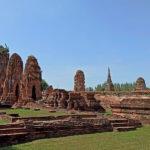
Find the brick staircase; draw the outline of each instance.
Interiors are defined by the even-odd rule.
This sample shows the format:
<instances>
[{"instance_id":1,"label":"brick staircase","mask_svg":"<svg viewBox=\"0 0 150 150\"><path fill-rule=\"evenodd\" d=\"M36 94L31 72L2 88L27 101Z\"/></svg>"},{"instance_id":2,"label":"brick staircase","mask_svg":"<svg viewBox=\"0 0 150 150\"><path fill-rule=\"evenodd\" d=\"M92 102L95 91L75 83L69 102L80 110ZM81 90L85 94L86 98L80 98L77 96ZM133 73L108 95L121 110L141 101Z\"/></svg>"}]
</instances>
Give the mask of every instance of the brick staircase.
<instances>
[{"instance_id":1,"label":"brick staircase","mask_svg":"<svg viewBox=\"0 0 150 150\"><path fill-rule=\"evenodd\" d=\"M108 119L106 118L93 117L93 116L82 118L74 116L70 117L72 118L64 119L51 120L43 121L31 121L22 123L16 123L4 125L0 125L0 147L15 144L31 141L37 139L55 137L70 136L68 135L86 134L99 132L118 131L127 131L136 130L136 128L141 126L142 125L134 120L133 120L122 118L113 117Z\"/></svg>"},{"instance_id":2,"label":"brick staircase","mask_svg":"<svg viewBox=\"0 0 150 150\"><path fill-rule=\"evenodd\" d=\"M141 125L139 122L137 123L127 119L123 118L118 118L120 119L109 119L113 128L114 131L120 131L118 132L129 131L136 130L138 126L139 128Z\"/></svg>"}]
</instances>

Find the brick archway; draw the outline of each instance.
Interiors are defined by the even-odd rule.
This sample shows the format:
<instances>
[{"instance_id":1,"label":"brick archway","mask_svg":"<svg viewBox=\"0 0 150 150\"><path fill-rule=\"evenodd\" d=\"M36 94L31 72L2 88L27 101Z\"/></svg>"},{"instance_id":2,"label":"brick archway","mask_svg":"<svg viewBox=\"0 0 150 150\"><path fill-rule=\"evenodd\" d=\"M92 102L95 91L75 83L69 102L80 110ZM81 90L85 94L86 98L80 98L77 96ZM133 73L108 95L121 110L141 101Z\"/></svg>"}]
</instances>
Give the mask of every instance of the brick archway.
<instances>
[{"instance_id":1,"label":"brick archway","mask_svg":"<svg viewBox=\"0 0 150 150\"><path fill-rule=\"evenodd\" d=\"M15 90L15 92L16 100L20 99L19 98L20 93L19 89L19 85L17 83Z\"/></svg>"},{"instance_id":2,"label":"brick archway","mask_svg":"<svg viewBox=\"0 0 150 150\"><path fill-rule=\"evenodd\" d=\"M36 92L36 87L34 85L32 88L32 99L35 100L37 99Z\"/></svg>"}]
</instances>

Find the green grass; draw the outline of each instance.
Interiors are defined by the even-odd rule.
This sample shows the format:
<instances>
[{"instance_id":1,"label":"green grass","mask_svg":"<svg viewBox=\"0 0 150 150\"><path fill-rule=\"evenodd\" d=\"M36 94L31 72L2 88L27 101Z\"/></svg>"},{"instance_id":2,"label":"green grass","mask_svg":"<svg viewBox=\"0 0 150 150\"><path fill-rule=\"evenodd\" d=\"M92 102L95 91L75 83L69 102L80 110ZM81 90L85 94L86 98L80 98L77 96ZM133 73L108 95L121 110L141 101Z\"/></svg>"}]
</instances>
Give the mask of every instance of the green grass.
<instances>
[{"instance_id":1,"label":"green grass","mask_svg":"<svg viewBox=\"0 0 150 150\"><path fill-rule=\"evenodd\" d=\"M0 150L150 150L150 126L146 126L144 127L139 129L135 131L125 132L120 132L122 133L116 132L112 132L102 133L83 135L66 137L58 138L47 139L34 141L29 143L16 145L11 147L3 148Z\"/></svg>"},{"instance_id":2,"label":"green grass","mask_svg":"<svg viewBox=\"0 0 150 150\"><path fill-rule=\"evenodd\" d=\"M68 113L61 111L60 111L52 113L53 112L48 112L48 110L39 110L39 111L24 109L0 109L0 112L6 112L8 114L19 114L21 118L22 117L34 117L47 116L51 115L54 116L64 115Z\"/></svg>"},{"instance_id":3,"label":"green grass","mask_svg":"<svg viewBox=\"0 0 150 150\"><path fill-rule=\"evenodd\" d=\"M107 109L105 113L103 114L106 116L108 116L112 115L112 110L111 109Z\"/></svg>"},{"instance_id":4,"label":"green grass","mask_svg":"<svg viewBox=\"0 0 150 150\"><path fill-rule=\"evenodd\" d=\"M0 125L4 125L9 123L9 121L3 120L0 119Z\"/></svg>"},{"instance_id":5,"label":"green grass","mask_svg":"<svg viewBox=\"0 0 150 150\"><path fill-rule=\"evenodd\" d=\"M13 109L9 108L11 109L0 109L0 112L6 112L8 114L19 114L20 117L35 117L50 116L54 116L65 115L68 113L64 111L59 111L52 113L53 112L48 112L48 110L41 110L37 111L24 109ZM9 122L5 120L0 119L0 125L8 124Z\"/></svg>"}]
</instances>

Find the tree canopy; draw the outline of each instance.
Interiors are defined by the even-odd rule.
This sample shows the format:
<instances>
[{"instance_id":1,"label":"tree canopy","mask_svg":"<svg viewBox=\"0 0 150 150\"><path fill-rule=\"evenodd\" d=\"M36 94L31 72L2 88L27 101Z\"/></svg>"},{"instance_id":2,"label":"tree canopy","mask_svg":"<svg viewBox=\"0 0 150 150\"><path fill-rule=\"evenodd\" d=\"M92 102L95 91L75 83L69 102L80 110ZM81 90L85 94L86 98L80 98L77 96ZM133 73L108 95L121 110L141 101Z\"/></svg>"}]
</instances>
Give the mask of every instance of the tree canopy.
<instances>
[{"instance_id":1,"label":"tree canopy","mask_svg":"<svg viewBox=\"0 0 150 150\"><path fill-rule=\"evenodd\" d=\"M1 55L3 53L8 53L9 51L9 49L7 45L5 43L5 47L2 45L0 45L0 51Z\"/></svg>"},{"instance_id":2,"label":"tree canopy","mask_svg":"<svg viewBox=\"0 0 150 150\"><path fill-rule=\"evenodd\" d=\"M49 86L49 84L43 79L42 78L41 87L42 91L46 90Z\"/></svg>"},{"instance_id":3,"label":"tree canopy","mask_svg":"<svg viewBox=\"0 0 150 150\"><path fill-rule=\"evenodd\" d=\"M135 83L120 83L122 84L118 83L114 83L115 92L116 91L129 91L129 92L134 90L135 88ZM106 86L106 82L102 83L104 84L99 84L95 87L95 91L104 91Z\"/></svg>"}]
</instances>

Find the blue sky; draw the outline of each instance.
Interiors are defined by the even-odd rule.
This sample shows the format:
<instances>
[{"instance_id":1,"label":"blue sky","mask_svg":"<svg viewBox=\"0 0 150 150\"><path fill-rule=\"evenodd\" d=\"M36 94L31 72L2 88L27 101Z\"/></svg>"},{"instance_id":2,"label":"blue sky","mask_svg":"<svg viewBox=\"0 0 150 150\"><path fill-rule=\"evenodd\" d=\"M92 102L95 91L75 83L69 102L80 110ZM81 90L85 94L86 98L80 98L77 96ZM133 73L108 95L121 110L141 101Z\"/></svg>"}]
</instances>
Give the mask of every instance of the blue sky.
<instances>
[{"instance_id":1,"label":"blue sky","mask_svg":"<svg viewBox=\"0 0 150 150\"><path fill-rule=\"evenodd\" d=\"M24 61L27 59L27 56L32 54L36 56L43 71L43 78L56 88L60 88L73 89L73 77L77 69L81 69L85 72L86 80L86 85L95 87L99 83L103 83L106 79L108 65L111 68L112 76L114 82L133 82L140 76L144 77L148 85L150 85L150 0L0 0L0 43L2 44L7 43L10 49L11 54L15 52L19 53Z\"/></svg>"}]
</instances>

